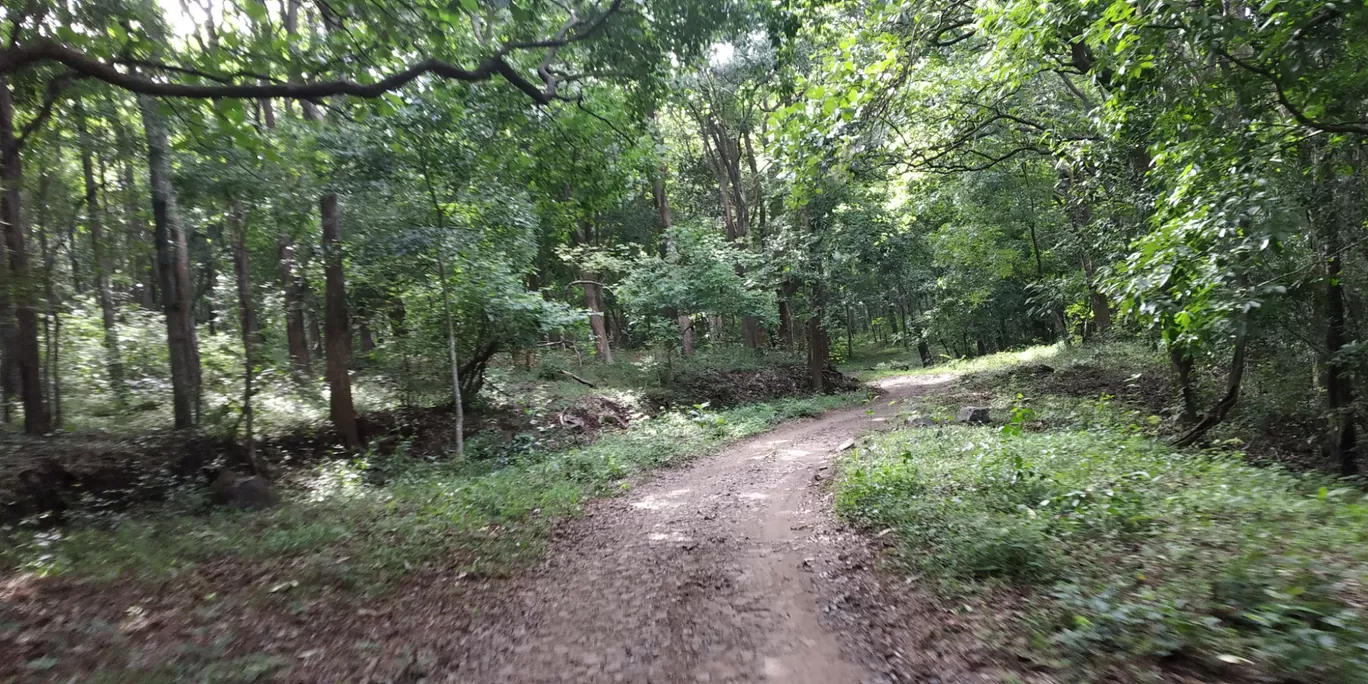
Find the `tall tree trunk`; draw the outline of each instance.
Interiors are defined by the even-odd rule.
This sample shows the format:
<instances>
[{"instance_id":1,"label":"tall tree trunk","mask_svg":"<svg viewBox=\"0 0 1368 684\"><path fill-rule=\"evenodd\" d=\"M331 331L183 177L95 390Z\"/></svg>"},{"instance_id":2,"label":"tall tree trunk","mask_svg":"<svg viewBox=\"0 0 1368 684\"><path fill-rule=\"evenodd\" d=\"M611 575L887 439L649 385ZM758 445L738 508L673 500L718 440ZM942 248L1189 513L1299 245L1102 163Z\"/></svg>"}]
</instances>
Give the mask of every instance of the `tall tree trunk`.
<instances>
[{"instance_id":1,"label":"tall tree trunk","mask_svg":"<svg viewBox=\"0 0 1368 684\"><path fill-rule=\"evenodd\" d=\"M304 320L304 303L299 282L296 275L295 250L292 238L283 234L279 239L280 274L282 290L284 294L287 347L294 372L299 376L307 377L312 375L311 361Z\"/></svg>"},{"instance_id":2,"label":"tall tree trunk","mask_svg":"<svg viewBox=\"0 0 1368 684\"><path fill-rule=\"evenodd\" d=\"M233 241L232 256L238 301L243 355L243 388L241 417L244 427L244 439L247 462L256 475L266 475L258 459L254 428L254 408L253 404L255 372L255 349L258 343L258 332L251 285L249 255L246 243L247 228L239 207L235 205L229 208L230 231Z\"/></svg>"},{"instance_id":3,"label":"tall tree trunk","mask_svg":"<svg viewBox=\"0 0 1368 684\"><path fill-rule=\"evenodd\" d=\"M19 378L20 399L25 411L24 432L31 435L40 435L49 431L50 427L41 376L41 358L38 336L37 314L34 306L33 281L29 272L25 233L21 217L21 200L22 170L19 150L14 133L14 114L12 94L6 79L0 76L0 153L5 158L0 173L0 182L3 186L3 193L0 197L0 221L4 222L13 311L15 318L15 344L12 348Z\"/></svg>"},{"instance_id":4,"label":"tall tree trunk","mask_svg":"<svg viewBox=\"0 0 1368 684\"><path fill-rule=\"evenodd\" d=\"M344 444L350 449L360 449L361 443L351 389L349 366L351 351L350 328L347 308L337 195L333 192L326 192L320 199L323 247L325 262L325 320L324 325L327 380L330 392L330 417Z\"/></svg>"},{"instance_id":5,"label":"tall tree trunk","mask_svg":"<svg viewBox=\"0 0 1368 684\"><path fill-rule=\"evenodd\" d=\"M81 144L81 158L88 232L90 236L95 265L96 292L102 315L106 369L109 383L117 408L125 408L127 395L117 327L116 308L110 282L112 269L103 229L103 207L94 171L93 154L94 143L88 131L84 112L78 105L75 116Z\"/></svg>"},{"instance_id":6,"label":"tall tree trunk","mask_svg":"<svg viewBox=\"0 0 1368 684\"><path fill-rule=\"evenodd\" d=\"M658 167L658 174L653 183L652 188L653 197L657 210L664 243L664 250L667 257L672 256L676 249L673 241L667 233L672 226L672 217L669 205L665 182L667 174L667 168L663 160ZM681 343L681 355L685 357L693 356L694 351L692 322L688 314L681 313L677 318L677 322Z\"/></svg>"},{"instance_id":7,"label":"tall tree trunk","mask_svg":"<svg viewBox=\"0 0 1368 684\"><path fill-rule=\"evenodd\" d=\"M1333 160L1328 153L1322 151L1318 166L1317 200L1313 204L1310 217L1322 235L1324 279L1325 284L1326 390L1331 428L1331 444L1332 456L1339 466L1342 476L1352 476L1358 474L1356 422L1353 381L1348 365L1340 354L1350 340L1350 335L1343 282L1341 220L1336 189L1338 181Z\"/></svg>"},{"instance_id":8,"label":"tall tree trunk","mask_svg":"<svg viewBox=\"0 0 1368 684\"><path fill-rule=\"evenodd\" d=\"M190 428L198 422L200 414L200 363L192 302L188 247L186 236L180 224L171 179L170 153L166 126L155 99L147 96L138 96L148 150L149 177L153 212L154 238L163 309L166 319L172 383L174 424L177 429Z\"/></svg>"},{"instance_id":9,"label":"tall tree trunk","mask_svg":"<svg viewBox=\"0 0 1368 684\"><path fill-rule=\"evenodd\" d=\"M45 309L43 319L43 383L49 404L50 419L54 429L60 429L62 425L60 397L60 379L58 342L60 333L59 304L55 284L55 246L50 238L52 212L50 206L51 179L49 168L42 168L39 184L38 234L40 252L42 257L43 291ZM56 152L55 156L60 159L60 145L54 145Z\"/></svg>"}]
</instances>

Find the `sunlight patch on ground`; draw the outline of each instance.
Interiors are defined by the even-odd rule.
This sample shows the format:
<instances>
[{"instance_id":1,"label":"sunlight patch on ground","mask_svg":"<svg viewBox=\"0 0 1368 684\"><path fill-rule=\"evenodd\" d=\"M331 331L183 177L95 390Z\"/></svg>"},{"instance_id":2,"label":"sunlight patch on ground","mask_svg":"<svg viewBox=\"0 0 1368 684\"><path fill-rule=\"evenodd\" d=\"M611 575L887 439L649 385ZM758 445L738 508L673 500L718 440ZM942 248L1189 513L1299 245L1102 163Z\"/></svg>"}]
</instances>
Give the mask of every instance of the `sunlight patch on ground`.
<instances>
[{"instance_id":1,"label":"sunlight patch on ground","mask_svg":"<svg viewBox=\"0 0 1368 684\"><path fill-rule=\"evenodd\" d=\"M955 378L955 374L949 373L941 373L932 375L902 375L885 378L878 380L873 383L878 387L885 389L897 387L916 386L931 386L949 383Z\"/></svg>"},{"instance_id":2,"label":"sunlight patch on ground","mask_svg":"<svg viewBox=\"0 0 1368 684\"><path fill-rule=\"evenodd\" d=\"M683 506L686 502L678 500L671 500L654 495L649 495L639 501L633 502L631 506L635 508L650 510L660 510L672 508L677 508Z\"/></svg>"},{"instance_id":3,"label":"sunlight patch on ground","mask_svg":"<svg viewBox=\"0 0 1368 684\"><path fill-rule=\"evenodd\" d=\"M738 494L738 498L749 500L762 500L770 498L768 494L757 492L748 492L746 493Z\"/></svg>"},{"instance_id":4,"label":"sunlight patch on ground","mask_svg":"<svg viewBox=\"0 0 1368 684\"><path fill-rule=\"evenodd\" d=\"M812 454L813 453L809 450L794 448L777 451L783 460L788 461L796 460Z\"/></svg>"},{"instance_id":5,"label":"sunlight patch on ground","mask_svg":"<svg viewBox=\"0 0 1368 684\"><path fill-rule=\"evenodd\" d=\"M366 488L363 478L366 464L362 461L335 461L320 466L313 476L302 482L307 493L307 499L311 502L318 502L339 497L356 497L362 495Z\"/></svg>"},{"instance_id":6,"label":"sunlight patch on ground","mask_svg":"<svg viewBox=\"0 0 1368 684\"><path fill-rule=\"evenodd\" d=\"M676 543L693 541L691 538L677 531L671 531L663 533L659 532L650 533L648 536L649 541L662 542L672 542Z\"/></svg>"}]
</instances>

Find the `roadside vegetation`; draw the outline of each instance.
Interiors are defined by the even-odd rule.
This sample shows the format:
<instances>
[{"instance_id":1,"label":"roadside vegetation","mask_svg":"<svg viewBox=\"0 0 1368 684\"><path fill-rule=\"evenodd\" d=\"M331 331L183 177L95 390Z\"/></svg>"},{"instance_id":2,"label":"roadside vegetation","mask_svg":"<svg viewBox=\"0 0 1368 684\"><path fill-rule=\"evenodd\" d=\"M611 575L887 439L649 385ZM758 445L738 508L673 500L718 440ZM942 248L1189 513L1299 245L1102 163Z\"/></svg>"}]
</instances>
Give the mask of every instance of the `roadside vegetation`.
<instances>
[{"instance_id":1,"label":"roadside vegetation","mask_svg":"<svg viewBox=\"0 0 1368 684\"><path fill-rule=\"evenodd\" d=\"M1259 439L1257 404L1206 449L1175 449L1172 416L1143 387L1163 365L1153 352L1125 344L1067 349L1052 347L988 356L962 365L965 374L955 387L908 412L940 419L941 426L907 428L873 438L842 462L835 498L838 514L890 542L889 569L926 583L953 605L956 597L974 597L998 615L1021 609L1025 617L1009 623L999 656L1072 681L1138 681L1184 673L1205 680L1284 678L1297 681L1362 682L1368 669L1368 615L1363 608L1368 583L1368 498L1357 483L1308 469L1305 459L1290 466L1251 459L1243 447ZM968 404L993 407L992 425L956 425L953 411Z\"/></svg>"}]
</instances>

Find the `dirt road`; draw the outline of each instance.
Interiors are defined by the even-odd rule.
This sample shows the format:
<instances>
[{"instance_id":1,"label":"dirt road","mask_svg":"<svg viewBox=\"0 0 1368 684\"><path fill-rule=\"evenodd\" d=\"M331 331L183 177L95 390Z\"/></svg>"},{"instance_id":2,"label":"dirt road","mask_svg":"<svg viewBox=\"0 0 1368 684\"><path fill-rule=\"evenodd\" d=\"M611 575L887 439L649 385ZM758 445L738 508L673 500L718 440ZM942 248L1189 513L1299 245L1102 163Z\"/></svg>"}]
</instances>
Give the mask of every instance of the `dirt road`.
<instances>
[{"instance_id":1,"label":"dirt road","mask_svg":"<svg viewBox=\"0 0 1368 684\"><path fill-rule=\"evenodd\" d=\"M822 485L835 452L849 439L891 425L916 397L949 381L949 376L898 377L881 383L886 395L870 404L787 425L743 442L681 470L668 471L624 497L596 504L555 541L546 563L518 583L502 611L475 625L464 643L459 682L792 682L798 684L834 684L897 681L959 681L951 670L967 673L977 669L972 652L911 653L931 642L924 613L935 609L904 597L891 598L872 570L869 550L852 534L841 532L828 516L829 497Z\"/></svg>"}]
</instances>

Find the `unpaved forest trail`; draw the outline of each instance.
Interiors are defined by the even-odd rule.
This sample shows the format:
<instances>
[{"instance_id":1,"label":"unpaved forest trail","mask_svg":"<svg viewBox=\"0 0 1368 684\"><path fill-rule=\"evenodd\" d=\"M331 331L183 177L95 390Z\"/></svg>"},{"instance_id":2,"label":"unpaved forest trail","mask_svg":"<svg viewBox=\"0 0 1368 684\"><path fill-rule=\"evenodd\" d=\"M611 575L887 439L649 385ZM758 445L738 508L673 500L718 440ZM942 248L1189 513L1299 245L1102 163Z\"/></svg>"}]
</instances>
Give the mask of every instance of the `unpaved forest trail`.
<instances>
[{"instance_id":1,"label":"unpaved forest trail","mask_svg":"<svg viewBox=\"0 0 1368 684\"><path fill-rule=\"evenodd\" d=\"M626 496L596 504L555 539L546 563L517 582L502 612L476 620L460 654L460 682L781 682L831 684L900 681L962 681L949 672L978 670L973 658L938 647L934 658L912 653L928 643L927 606L906 599L888 600L874 576L869 551L853 534L841 533L829 517L829 497L822 486L835 451L847 440L893 424L909 400L946 385L951 376L909 376L882 381L884 396L867 406L833 412L746 440L683 469L665 472Z\"/></svg>"}]
</instances>

